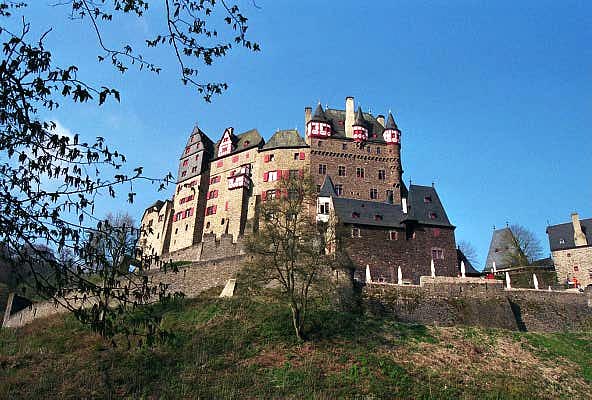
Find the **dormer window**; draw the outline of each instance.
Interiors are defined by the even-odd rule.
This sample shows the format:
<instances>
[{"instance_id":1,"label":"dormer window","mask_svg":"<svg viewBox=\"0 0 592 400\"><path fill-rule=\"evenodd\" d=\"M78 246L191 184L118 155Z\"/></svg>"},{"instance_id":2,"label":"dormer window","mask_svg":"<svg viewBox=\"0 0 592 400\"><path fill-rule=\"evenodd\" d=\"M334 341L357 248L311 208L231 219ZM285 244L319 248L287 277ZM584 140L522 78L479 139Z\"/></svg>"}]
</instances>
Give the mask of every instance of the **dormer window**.
<instances>
[{"instance_id":1,"label":"dormer window","mask_svg":"<svg viewBox=\"0 0 592 400\"><path fill-rule=\"evenodd\" d=\"M360 217L360 213L356 212L352 212L352 218L358 218Z\"/></svg>"},{"instance_id":2,"label":"dormer window","mask_svg":"<svg viewBox=\"0 0 592 400\"><path fill-rule=\"evenodd\" d=\"M357 238L359 238L361 236L360 233L360 229L357 227L352 227L352 237Z\"/></svg>"},{"instance_id":3,"label":"dormer window","mask_svg":"<svg viewBox=\"0 0 592 400\"><path fill-rule=\"evenodd\" d=\"M430 196L425 196L424 199L424 203L431 203L432 201L432 197Z\"/></svg>"},{"instance_id":4,"label":"dormer window","mask_svg":"<svg viewBox=\"0 0 592 400\"><path fill-rule=\"evenodd\" d=\"M374 217L375 221L381 221L383 220L383 216L379 214L376 214Z\"/></svg>"},{"instance_id":5,"label":"dormer window","mask_svg":"<svg viewBox=\"0 0 592 400\"><path fill-rule=\"evenodd\" d=\"M559 243L561 244L565 244L565 239L561 238L560 237Z\"/></svg>"},{"instance_id":6,"label":"dormer window","mask_svg":"<svg viewBox=\"0 0 592 400\"><path fill-rule=\"evenodd\" d=\"M247 140L245 140L243 144L243 147L246 147L251 143Z\"/></svg>"},{"instance_id":7,"label":"dormer window","mask_svg":"<svg viewBox=\"0 0 592 400\"><path fill-rule=\"evenodd\" d=\"M437 214L434 212L430 212L429 214L429 218L433 220L435 220L437 218Z\"/></svg>"}]
</instances>

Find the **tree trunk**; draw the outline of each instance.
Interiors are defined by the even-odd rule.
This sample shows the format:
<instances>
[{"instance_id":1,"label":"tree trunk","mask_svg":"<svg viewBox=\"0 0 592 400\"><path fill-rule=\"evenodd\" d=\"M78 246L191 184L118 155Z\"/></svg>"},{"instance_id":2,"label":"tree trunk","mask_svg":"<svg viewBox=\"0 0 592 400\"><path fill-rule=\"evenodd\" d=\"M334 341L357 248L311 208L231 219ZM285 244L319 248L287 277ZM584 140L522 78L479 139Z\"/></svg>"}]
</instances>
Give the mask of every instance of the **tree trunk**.
<instances>
[{"instance_id":1,"label":"tree trunk","mask_svg":"<svg viewBox=\"0 0 592 400\"><path fill-rule=\"evenodd\" d=\"M303 327L303 323L301 313L299 308L296 304L292 303L291 302L290 307L292 312L292 316L293 326L295 330L296 338L297 336L298 340L303 341L304 340Z\"/></svg>"}]
</instances>

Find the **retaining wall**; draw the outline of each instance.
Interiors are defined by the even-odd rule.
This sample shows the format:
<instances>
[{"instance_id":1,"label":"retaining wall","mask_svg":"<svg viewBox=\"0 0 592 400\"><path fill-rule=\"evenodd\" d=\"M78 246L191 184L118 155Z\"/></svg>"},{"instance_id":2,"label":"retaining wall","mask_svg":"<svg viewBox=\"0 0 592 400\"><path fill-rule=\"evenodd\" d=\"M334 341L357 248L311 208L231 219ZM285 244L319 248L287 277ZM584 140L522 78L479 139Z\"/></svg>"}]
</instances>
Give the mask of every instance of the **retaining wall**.
<instances>
[{"instance_id":1,"label":"retaining wall","mask_svg":"<svg viewBox=\"0 0 592 400\"><path fill-rule=\"evenodd\" d=\"M501 281L486 280L477 278L452 278L440 277L434 278L422 277L420 285L400 285L369 283L364 288L364 299L369 311L383 315L390 315L401 321L443 326L464 325L472 325L526 331L551 332L569 330L589 329L592 325L592 292L588 291L583 293L560 291L549 292L543 290L515 289L505 290Z\"/></svg>"}]
</instances>

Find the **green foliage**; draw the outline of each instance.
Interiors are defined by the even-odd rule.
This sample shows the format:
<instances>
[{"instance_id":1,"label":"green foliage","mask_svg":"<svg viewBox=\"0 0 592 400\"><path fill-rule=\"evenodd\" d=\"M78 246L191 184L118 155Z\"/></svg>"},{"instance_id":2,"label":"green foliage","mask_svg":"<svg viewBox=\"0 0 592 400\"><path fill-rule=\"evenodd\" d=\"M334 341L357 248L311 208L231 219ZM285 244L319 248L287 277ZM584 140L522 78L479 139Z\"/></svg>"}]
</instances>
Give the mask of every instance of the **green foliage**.
<instances>
[{"instance_id":1,"label":"green foliage","mask_svg":"<svg viewBox=\"0 0 592 400\"><path fill-rule=\"evenodd\" d=\"M503 371L489 369L498 356L483 359L462 351L481 341L494 350L513 337L524 345L527 357L539 357L542 368L582 366L575 373L574 378L589 379L592 352L589 333L543 334L517 333L488 329L433 328L398 323L392 320L335 311L325 304L319 304L312 313L309 321L310 341L302 344L295 339L289 319L290 309L270 296L265 297L220 299L205 295L197 299L181 299L153 307L151 312L162 317L162 324L177 334L151 347L111 347L109 343L70 317L36 321L33 325L18 330L0 329L0 398L128 398L132 399L155 398L169 399L186 398L273 398L306 399L328 398L475 399L575 398L585 398L592 390L592 385L581 387L576 394L565 392L563 385L544 380L535 363L527 372L529 379L511 374L508 363L502 360ZM450 363L441 364L443 353L452 356Z\"/></svg>"}]
</instances>

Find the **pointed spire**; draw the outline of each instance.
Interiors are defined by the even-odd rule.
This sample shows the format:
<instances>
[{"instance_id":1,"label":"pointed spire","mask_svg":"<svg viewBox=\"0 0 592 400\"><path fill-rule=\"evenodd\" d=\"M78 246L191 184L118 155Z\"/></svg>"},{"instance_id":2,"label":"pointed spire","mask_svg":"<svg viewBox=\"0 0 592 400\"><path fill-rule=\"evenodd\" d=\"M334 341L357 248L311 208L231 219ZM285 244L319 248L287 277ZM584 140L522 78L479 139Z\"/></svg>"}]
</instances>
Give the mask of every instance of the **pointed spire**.
<instances>
[{"instance_id":1,"label":"pointed spire","mask_svg":"<svg viewBox=\"0 0 592 400\"><path fill-rule=\"evenodd\" d=\"M337 195L335 191L333 183L329 175L326 175L318 195L320 197L336 197Z\"/></svg>"},{"instance_id":2,"label":"pointed spire","mask_svg":"<svg viewBox=\"0 0 592 400\"><path fill-rule=\"evenodd\" d=\"M363 113L361 108L359 105L355 118L353 126L366 126L366 121L363 115Z\"/></svg>"},{"instance_id":3,"label":"pointed spire","mask_svg":"<svg viewBox=\"0 0 592 400\"><path fill-rule=\"evenodd\" d=\"M398 128L396 124L393 116L391 112L389 111L387 122L385 126L385 130L398 130Z\"/></svg>"},{"instance_id":4,"label":"pointed spire","mask_svg":"<svg viewBox=\"0 0 592 400\"><path fill-rule=\"evenodd\" d=\"M327 118L326 117L322 106L320 102L319 102L311 119L311 121L322 122L328 122Z\"/></svg>"}]
</instances>

